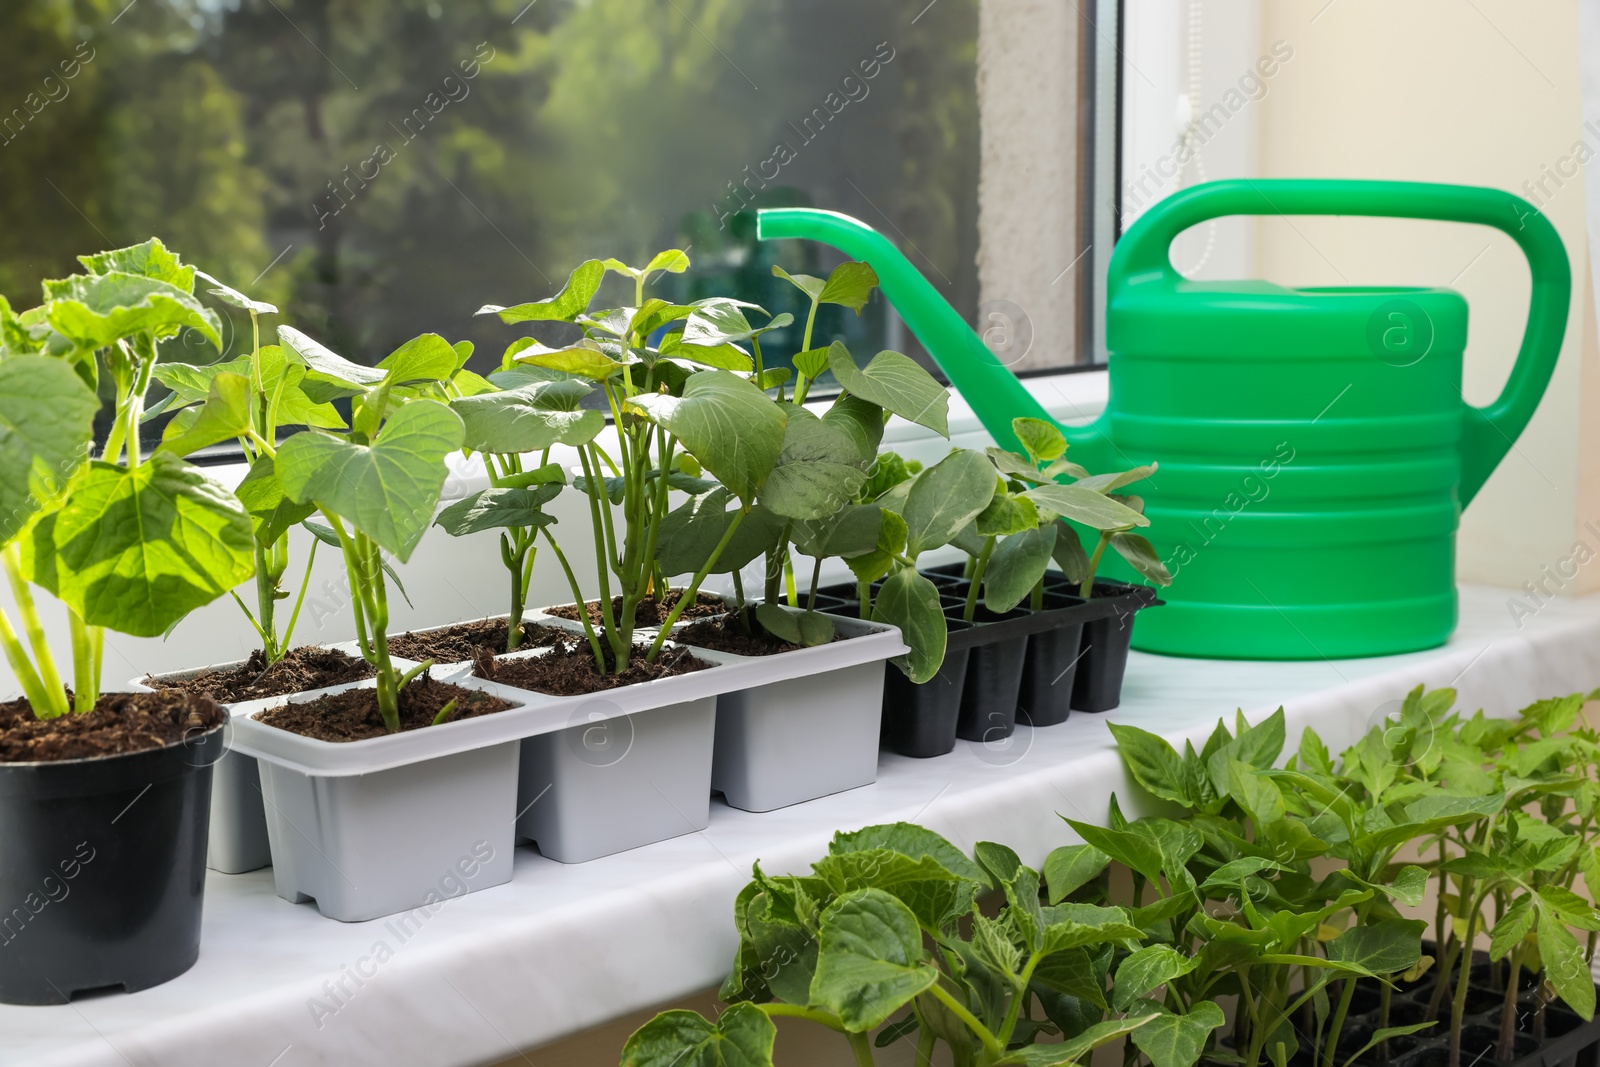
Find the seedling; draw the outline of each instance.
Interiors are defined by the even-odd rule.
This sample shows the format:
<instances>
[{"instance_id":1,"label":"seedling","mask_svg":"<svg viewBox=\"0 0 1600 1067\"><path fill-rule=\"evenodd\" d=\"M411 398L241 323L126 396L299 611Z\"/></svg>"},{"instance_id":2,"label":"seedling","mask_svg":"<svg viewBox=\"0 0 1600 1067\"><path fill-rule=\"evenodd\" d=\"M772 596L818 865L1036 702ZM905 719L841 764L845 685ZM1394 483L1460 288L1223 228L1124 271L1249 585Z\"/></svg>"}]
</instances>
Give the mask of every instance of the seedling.
<instances>
[{"instance_id":1,"label":"seedling","mask_svg":"<svg viewBox=\"0 0 1600 1067\"><path fill-rule=\"evenodd\" d=\"M388 732L400 730L399 696L410 681L432 664L429 660L403 673L393 664L388 647L387 551L403 562L409 558L432 520L447 474L446 457L463 447L463 421L440 398L465 362L466 354L432 333L408 342L373 368L351 363L295 329L280 327L279 336L286 354L335 391L352 398L352 419L347 434L309 428L291 437L273 452L265 441L256 442L275 462L276 473L288 502L316 507L342 552L352 596L351 603L358 643L364 658L376 668L376 703ZM440 711L437 721L443 721L453 709L453 701Z\"/></svg>"},{"instance_id":2,"label":"seedling","mask_svg":"<svg viewBox=\"0 0 1600 1067\"><path fill-rule=\"evenodd\" d=\"M18 315L0 298L0 417L7 425L0 489L0 553L27 643L0 612L0 645L38 719L91 711L100 695L104 628L143 637L161 636L193 609L219 597L252 574L253 543L249 516L231 493L168 451L143 455L138 429L163 344L187 329L220 348L219 318L193 297L195 271L153 238L145 244L79 258L87 272L44 283L44 303ZM67 607L73 664L71 702L46 637L29 581L54 594ZM99 406L92 386L97 380L109 385L116 406L101 458L89 460L93 418Z\"/></svg>"}]
</instances>

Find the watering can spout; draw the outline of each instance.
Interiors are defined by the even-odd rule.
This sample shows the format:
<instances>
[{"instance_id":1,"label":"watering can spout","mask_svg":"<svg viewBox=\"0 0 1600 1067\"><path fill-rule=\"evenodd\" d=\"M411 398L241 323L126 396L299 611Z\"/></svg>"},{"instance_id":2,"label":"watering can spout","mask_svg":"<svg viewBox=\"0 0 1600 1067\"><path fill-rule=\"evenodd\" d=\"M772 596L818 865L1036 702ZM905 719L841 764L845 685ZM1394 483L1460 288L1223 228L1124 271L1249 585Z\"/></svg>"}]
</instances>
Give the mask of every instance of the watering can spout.
<instances>
[{"instance_id":1,"label":"watering can spout","mask_svg":"<svg viewBox=\"0 0 1600 1067\"><path fill-rule=\"evenodd\" d=\"M807 239L830 245L856 260L868 263L876 272L885 298L893 305L957 391L968 402L998 444L1009 449L1020 447L1011 430L1011 420L1019 416L1055 421L1008 368L997 359L977 333L885 236L853 217L830 211L801 208L759 210L757 217L758 239ZM1070 444L1086 444L1101 436L1093 427L1060 427Z\"/></svg>"}]
</instances>

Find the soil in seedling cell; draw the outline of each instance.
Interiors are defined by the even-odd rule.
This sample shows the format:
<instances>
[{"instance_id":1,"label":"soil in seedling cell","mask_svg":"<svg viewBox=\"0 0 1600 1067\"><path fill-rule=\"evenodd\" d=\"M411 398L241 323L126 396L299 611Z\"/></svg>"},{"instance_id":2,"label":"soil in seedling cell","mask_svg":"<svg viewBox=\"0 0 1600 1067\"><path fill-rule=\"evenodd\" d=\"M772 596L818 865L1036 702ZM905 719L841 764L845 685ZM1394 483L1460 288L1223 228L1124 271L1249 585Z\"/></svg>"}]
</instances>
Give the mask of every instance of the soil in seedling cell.
<instances>
[{"instance_id":1,"label":"soil in seedling cell","mask_svg":"<svg viewBox=\"0 0 1600 1067\"><path fill-rule=\"evenodd\" d=\"M806 647L779 639L756 626L747 631L742 628L728 616L700 621L674 631L673 638L677 643L745 656L765 656L799 650ZM843 635L835 632L833 641L843 640Z\"/></svg>"},{"instance_id":2,"label":"soil in seedling cell","mask_svg":"<svg viewBox=\"0 0 1600 1067\"><path fill-rule=\"evenodd\" d=\"M589 644L581 642L555 646L549 653L517 658L493 659L481 655L475 662L474 674L513 687L551 695L581 695L609 690L647 681L690 673L713 666L682 648L664 648L656 662L646 662L649 645L635 645L628 669L620 673L600 673ZM616 662L607 648L608 663Z\"/></svg>"},{"instance_id":3,"label":"soil in seedling cell","mask_svg":"<svg viewBox=\"0 0 1600 1067\"><path fill-rule=\"evenodd\" d=\"M663 622L681 597L684 590L671 590L665 603L651 598L641 601L635 608L635 626L657 626ZM679 616L680 621L704 618L724 613L728 609L721 597L700 590L697 594L696 602L685 609ZM579 619L576 606L568 604L547 609L546 614L575 621ZM598 599L586 603L591 622L597 626L603 621ZM619 617L622 605L622 597L614 597L612 603L614 617Z\"/></svg>"},{"instance_id":4,"label":"soil in seedling cell","mask_svg":"<svg viewBox=\"0 0 1600 1067\"><path fill-rule=\"evenodd\" d=\"M153 687L207 695L220 702L233 703L298 693L366 679L373 676L374 668L364 660L338 650L319 646L302 646L290 650L279 662L268 668L263 651L257 649L243 665L204 672L185 678L161 680L147 676L143 683Z\"/></svg>"},{"instance_id":5,"label":"soil in seedling cell","mask_svg":"<svg viewBox=\"0 0 1600 1067\"><path fill-rule=\"evenodd\" d=\"M112 756L159 748L200 737L223 722L223 712L214 700L203 694L168 690L145 693L104 693L89 713L72 713L50 720L37 720L28 702L22 698L0 704L0 762L44 762Z\"/></svg>"},{"instance_id":6,"label":"soil in seedling cell","mask_svg":"<svg viewBox=\"0 0 1600 1067\"><path fill-rule=\"evenodd\" d=\"M270 710L257 716L258 722L308 737L329 742L350 742L385 736L387 732L378 708L375 688L361 687ZM448 722L490 714L511 708L511 704L490 694L438 681L425 673L401 691L399 699L401 732L429 727L440 711L452 698L458 702Z\"/></svg>"},{"instance_id":7,"label":"soil in seedling cell","mask_svg":"<svg viewBox=\"0 0 1600 1067\"><path fill-rule=\"evenodd\" d=\"M391 655L420 662L432 659L437 663L456 663L472 659L480 650L496 655L505 654L508 626L506 619L489 619L458 624L440 629L409 633L390 638L388 646ZM570 639L570 633L552 627L533 624L524 624L522 642L518 650L546 646Z\"/></svg>"}]
</instances>

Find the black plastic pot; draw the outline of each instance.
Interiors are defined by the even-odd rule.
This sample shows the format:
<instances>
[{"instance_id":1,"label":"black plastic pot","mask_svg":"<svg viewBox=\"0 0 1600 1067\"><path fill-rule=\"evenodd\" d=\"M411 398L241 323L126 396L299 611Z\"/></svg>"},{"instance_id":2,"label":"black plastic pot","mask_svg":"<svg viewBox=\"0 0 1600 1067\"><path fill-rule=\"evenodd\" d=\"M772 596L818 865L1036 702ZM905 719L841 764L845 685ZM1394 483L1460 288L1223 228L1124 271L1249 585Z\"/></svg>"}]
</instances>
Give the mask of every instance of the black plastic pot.
<instances>
[{"instance_id":1,"label":"black plastic pot","mask_svg":"<svg viewBox=\"0 0 1600 1067\"><path fill-rule=\"evenodd\" d=\"M901 670L892 666L886 670L881 730L881 746L904 756L928 758L944 755L953 750L957 741L964 689L972 647L970 641L979 628L959 620L947 620L949 635L944 661L935 677L924 683L912 683Z\"/></svg>"},{"instance_id":2,"label":"black plastic pot","mask_svg":"<svg viewBox=\"0 0 1600 1067\"><path fill-rule=\"evenodd\" d=\"M1030 637L1026 631L1005 624L1030 620L1033 613L1024 609L998 614L979 604L974 615L975 628L964 685L957 731L960 739L990 744L1011 736L1015 729L1022 670ZM945 609L947 618L958 620L964 611L964 603Z\"/></svg>"},{"instance_id":3,"label":"black plastic pot","mask_svg":"<svg viewBox=\"0 0 1600 1067\"><path fill-rule=\"evenodd\" d=\"M114 757L43 763L0 763L0 964L0 1003L40 1005L61 1004L84 991L111 989L133 992L163 983L187 971L198 957L213 763L223 754L222 725L178 745Z\"/></svg>"},{"instance_id":4,"label":"black plastic pot","mask_svg":"<svg viewBox=\"0 0 1600 1067\"><path fill-rule=\"evenodd\" d=\"M1077 597L1062 593L1046 593L1043 605L1043 612L1061 612L1060 621L1050 629L1038 631L1029 636L1018 695L1017 720L1033 727L1056 726L1068 719L1076 674L1083 655L1082 640L1084 625L1081 613L1070 613L1065 609L1081 609L1087 602Z\"/></svg>"},{"instance_id":5,"label":"black plastic pot","mask_svg":"<svg viewBox=\"0 0 1600 1067\"><path fill-rule=\"evenodd\" d=\"M1072 710L1096 713L1111 710L1119 706L1135 616L1142 609L1159 603L1154 590L1149 587L1096 579L1092 598L1084 606L1091 611L1083 626L1081 656L1076 669L1070 705ZM1075 587L1066 582L1054 583L1047 581L1047 591L1062 592Z\"/></svg>"}]
</instances>

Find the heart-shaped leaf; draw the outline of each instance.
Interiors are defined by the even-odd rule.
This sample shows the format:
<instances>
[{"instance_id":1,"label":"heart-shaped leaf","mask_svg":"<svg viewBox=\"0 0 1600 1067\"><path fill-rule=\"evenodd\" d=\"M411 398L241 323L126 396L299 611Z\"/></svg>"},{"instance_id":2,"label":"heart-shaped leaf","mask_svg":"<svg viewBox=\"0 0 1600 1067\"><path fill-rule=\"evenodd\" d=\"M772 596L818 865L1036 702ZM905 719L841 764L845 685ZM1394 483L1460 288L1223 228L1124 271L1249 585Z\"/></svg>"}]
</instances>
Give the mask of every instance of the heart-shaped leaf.
<instances>
[{"instance_id":1,"label":"heart-shaped leaf","mask_svg":"<svg viewBox=\"0 0 1600 1067\"><path fill-rule=\"evenodd\" d=\"M807 378L814 379L818 378L829 369L830 361L830 348L823 347L808 350L797 354L792 358L792 362L797 372Z\"/></svg>"},{"instance_id":2,"label":"heart-shaped leaf","mask_svg":"<svg viewBox=\"0 0 1600 1067\"><path fill-rule=\"evenodd\" d=\"M947 621L942 613L938 588L927 578L909 568L901 568L888 577L874 599L872 617L874 621L898 626L910 651L893 661L912 682L920 684L931 680L937 673L944 660L948 634Z\"/></svg>"},{"instance_id":3,"label":"heart-shaped leaf","mask_svg":"<svg viewBox=\"0 0 1600 1067\"><path fill-rule=\"evenodd\" d=\"M659 1014L630 1037L622 1052L621 1067L771 1067L777 1029L771 1019L752 1003L737 1003L722 1013L714 1024L691 1010L673 1010Z\"/></svg>"},{"instance_id":4,"label":"heart-shaped leaf","mask_svg":"<svg viewBox=\"0 0 1600 1067\"><path fill-rule=\"evenodd\" d=\"M809 299L814 300L819 298L826 286L826 280L805 274L791 274L775 264L771 269L772 275L788 281L806 294Z\"/></svg>"},{"instance_id":5,"label":"heart-shaped leaf","mask_svg":"<svg viewBox=\"0 0 1600 1067\"><path fill-rule=\"evenodd\" d=\"M933 430L943 436L948 436L948 391L910 357L891 351L880 352L863 368L858 368L847 348L836 342L830 349L830 366L840 384L844 389L909 421Z\"/></svg>"},{"instance_id":6,"label":"heart-shaped leaf","mask_svg":"<svg viewBox=\"0 0 1600 1067\"><path fill-rule=\"evenodd\" d=\"M1210 1000L1196 1002L1184 1016L1164 1011L1133 1031L1130 1038L1136 1047L1150 1058L1153 1067L1190 1067L1197 1062L1212 1031L1224 1025L1225 1016L1221 1008Z\"/></svg>"},{"instance_id":7,"label":"heart-shaped leaf","mask_svg":"<svg viewBox=\"0 0 1600 1067\"><path fill-rule=\"evenodd\" d=\"M913 912L896 897L880 889L870 888L849 892L835 900L822 914L817 968L810 991L810 1003L834 1013L850 1032L862 1033L878 1026L937 981L939 972L926 958L921 929Z\"/></svg>"},{"instance_id":8,"label":"heart-shaped leaf","mask_svg":"<svg viewBox=\"0 0 1600 1067\"><path fill-rule=\"evenodd\" d=\"M84 349L101 348L140 333L150 333L159 338L172 337L185 328L193 328L215 347L221 349L220 318L187 291L165 281L115 271L101 275L81 276L43 282L49 324L58 332Z\"/></svg>"},{"instance_id":9,"label":"heart-shaped leaf","mask_svg":"<svg viewBox=\"0 0 1600 1067\"><path fill-rule=\"evenodd\" d=\"M840 305L850 308L859 314L870 298L872 292L879 284L878 277L870 265L863 262L846 261L834 269L816 299L821 303Z\"/></svg>"},{"instance_id":10,"label":"heart-shaped leaf","mask_svg":"<svg viewBox=\"0 0 1600 1067\"><path fill-rule=\"evenodd\" d=\"M435 522L453 537L502 527L539 528L552 524L556 519L543 511L543 506L559 495L562 486L558 484L545 484L530 488L492 488L479 491L451 505L440 512Z\"/></svg>"},{"instance_id":11,"label":"heart-shaped leaf","mask_svg":"<svg viewBox=\"0 0 1600 1067\"><path fill-rule=\"evenodd\" d=\"M205 404L184 410L167 425L159 450L180 457L221 442L246 437L251 427L250 413L251 393L249 380L240 374L222 373L213 377Z\"/></svg>"},{"instance_id":12,"label":"heart-shaped leaf","mask_svg":"<svg viewBox=\"0 0 1600 1067\"><path fill-rule=\"evenodd\" d=\"M766 481L761 493L761 501L780 515L797 520L817 520L836 514L857 492L867 477L865 469L853 461L854 442L848 432L819 418L803 408L790 409L778 463Z\"/></svg>"},{"instance_id":13,"label":"heart-shaped leaf","mask_svg":"<svg viewBox=\"0 0 1600 1067\"><path fill-rule=\"evenodd\" d=\"M1012 420L1012 429L1034 464L1047 463L1061 458L1066 451L1067 443L1059 427L1053 423L1038 418L1020 417Z\"/></svg>"},{"instance_id":14,"label":"heart-shaped leaf","mask_svg":"<svg viewBox=\"0 0 1600 1067\"><path fill-rule=\"evenodd\" d=\"M707 562L737 512L728 510L733 496L725 489L720 487L700 496L696 496L663 518L658 534L657 558L666 575L697 573ZM714 565L716 574L740 570L758 556L776 547L786 521L760 504L749 510Z\"/></svg>"},{"instance_id":15,"label":"heart-shaped leaf","mask_svg":"<svg viewBox=\"0 0 1600 1067\"><path fill-rule=\"evenodd\" d=\"M160 637L190 611L212 601L252 575L254 543L250 516L234 496L195 467L159 451L136 469L96 461L74 483L65 505L35 525L25 561L34 581L61 599L88 623L135 636Z\"/></svg>"},{"instance_id":16,"label":"heart-shaped leaf","mask_svg":"<svg viewBox=\"0 0 1600 1067\"><path fill-rule=\"evenodd\" d=\"M172 285L187 293L193 293L195 279L198 273L194 268L183 265L177 255L168 250L160 240L154 237L134 246L76 257L91 274L102 275L119 272L152 279Z\"/></svg>"},{"instance_id":17,"label":"heart-shaped leaf","mask_svg":"<svg viewBox=\"0 0 1600 1067\"><path fill-rule=\"evenodd\" d=\"M308 431L288 439L278 451L277 470L287 496L299 503L312 502L352 522L360 530L403 562L408 558L430 523L447 473L444 458L462 447L463 430L460 418L443 403L421 399L403 405L386 421L376 442L362 446L329 435Z\"/></svg>"},{"instance_id":18,"label":"heart-shaped leaf","mask_svg":"<svg viewBox=\"0 0 1600 1067\"><path fill-rule=\"evenodd\" d=\"M316 509L314 504L298 504L286 497L277 475L275 462L272 456L261 455L253 462L249 471L236 490L235 495L251 515L255 525L257 538L264 544L273 544L291 528L307 519Z\"/></svg>"},{"instance_id":19,"label":"heart-shaped leaf","mask_svg":"<svg viewBox=\"0 0 1600 1067\"><path fill-rule=\"evenodd\" d=\"M911 484L902 514L908 528L907 553L913 560L924 551L944 545L988 506L995 492L996 480L992 466L982 454L967 450L955 450L937 464L923 471Z\"/></svg>"},{"instance_id":20,"label":"heart-shaped leaf","mask_svg":"<svg viewBox=\"0 0 1600 1067\"><path fill-rule=\"evenodd\" d=\"M431 333L419 336L405 343L377 364L377 369L385 372L389 381L396 385L409 382L442 382L450 380L461 365L454 348L441 336Z\"/></svg>"},{"instance_id":21,"label":"heart-shaped leaf","mask_svg":"<svg viewBox=\"0 0 1600 1067\"><path fill-rule=\"evenodd\" d=\"M547 369L592 380L602 381L611 377L626 367L627 363L610 357L597 343L587 342L570 348L555 350L534 346L520 352L515 358L518 363Z\"/></svg>"},{"instance_id":22,"label":"heart-shaped leaf","mask_svg":"<svg viewBox=\"0 0 1600 1067\"><path fill-rule=\"evenodd\" d=\"M516 388L452 400L451 406L464 422L464 446L468 451L501 454L516 454L543 450L556 444L581 445L593 439L606 425L602 412L581 408L581 401L594 389L581 381L567 380L533 383Z\"/></svg>"},{"instance_id":23,"label":"heart-shaped leaf","mask_svg":"<svg viewBox=\"0 0 1600 1067\"><path fill-rule=\"evenodd\" d=\"M747 504L752 503L774 469L783 448L786 422L784 411L752 383L726 370L696 372L687 379L681 398L657 393L638 397L629 402L676 437L680 445L727 488Z\"/></svg>"}]
</instances>

